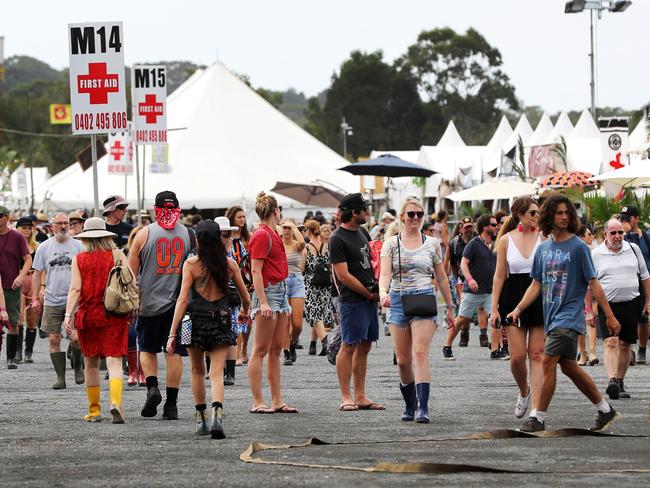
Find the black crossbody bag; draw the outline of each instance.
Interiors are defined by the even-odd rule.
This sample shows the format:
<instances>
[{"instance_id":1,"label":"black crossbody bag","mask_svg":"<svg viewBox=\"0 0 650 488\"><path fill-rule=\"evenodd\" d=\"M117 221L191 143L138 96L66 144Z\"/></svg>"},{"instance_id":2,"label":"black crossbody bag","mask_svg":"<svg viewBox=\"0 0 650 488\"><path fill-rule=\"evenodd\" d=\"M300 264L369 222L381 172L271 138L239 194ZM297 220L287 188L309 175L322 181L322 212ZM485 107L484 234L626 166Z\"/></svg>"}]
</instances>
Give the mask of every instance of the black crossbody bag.
<instances>
[{"instance_id":1,"label":"black crossbody bag","mask_svg":"<svg viewBox=\"0 0 650 488\"><path fill-rule=\"evenodd\" d=\"M399 234L397 238L398 256L398 263L400 287L400 298L402 302L402 306L405 316L413 316L428 317L437 315L437 305L435 295L402 295L402 288L401 255L401 244ZM423 235L423 244L425 239Z\"/></svg>"}]
</instances>

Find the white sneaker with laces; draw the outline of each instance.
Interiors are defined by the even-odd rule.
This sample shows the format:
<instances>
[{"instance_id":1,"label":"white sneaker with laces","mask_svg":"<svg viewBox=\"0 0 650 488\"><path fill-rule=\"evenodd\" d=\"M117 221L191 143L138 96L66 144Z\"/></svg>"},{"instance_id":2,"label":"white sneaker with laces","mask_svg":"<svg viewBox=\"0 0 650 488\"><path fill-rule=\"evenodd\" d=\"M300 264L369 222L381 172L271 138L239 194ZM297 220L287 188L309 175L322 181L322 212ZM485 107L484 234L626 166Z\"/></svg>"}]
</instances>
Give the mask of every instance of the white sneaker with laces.
<instances>
[{"instance_id":1,"label":"white sneaker with laces","mask_svg":"<svg viewBox=\"0 0 650 488\"><path fill-rule=\"evenodd\" d=\"M529 390L529 394L525 397L521 397L519 394L517 401L515 409L515 416L518 418L522 418L525 414L528 408L530 400L531 394L530 387Z\"/></svg>"}]
</instances>

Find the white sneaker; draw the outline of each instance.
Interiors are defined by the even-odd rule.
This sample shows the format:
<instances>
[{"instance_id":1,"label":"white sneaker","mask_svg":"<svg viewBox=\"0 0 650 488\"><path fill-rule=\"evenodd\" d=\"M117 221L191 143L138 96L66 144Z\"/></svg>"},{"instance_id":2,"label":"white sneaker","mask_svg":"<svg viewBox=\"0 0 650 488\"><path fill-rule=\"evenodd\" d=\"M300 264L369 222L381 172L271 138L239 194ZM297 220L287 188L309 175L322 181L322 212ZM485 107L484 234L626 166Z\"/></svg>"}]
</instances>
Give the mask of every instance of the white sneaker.
<instances>
[{"instance_id":1,"label":"white sneaker","mask_svg":"<svg viewBox=\"0 0 650 488\"><path fill-rule=\"evenodd\" d=\"M518 418L522 418L525 414L528 408L530 400L531 394L530 387L529 389L529 395L525 397L518 396L518 397L515 409L515 416Z\"/></svg>"}]
</instances>

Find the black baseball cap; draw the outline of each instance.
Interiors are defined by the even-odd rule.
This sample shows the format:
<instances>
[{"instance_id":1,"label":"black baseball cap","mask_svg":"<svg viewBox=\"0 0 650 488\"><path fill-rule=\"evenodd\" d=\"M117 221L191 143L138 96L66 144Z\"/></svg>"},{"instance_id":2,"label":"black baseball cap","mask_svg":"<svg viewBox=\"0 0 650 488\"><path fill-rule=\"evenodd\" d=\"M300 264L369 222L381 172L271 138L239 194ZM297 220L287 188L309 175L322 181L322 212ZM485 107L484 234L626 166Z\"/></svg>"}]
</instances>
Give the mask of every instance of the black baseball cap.
<instances>
[{"instance_id":1,"label":"black baseball cap","mask_svg":"<svg viewBox=\"0 0 650 488\"><path fill-rule=\"evenodd\" d=\"M214 242L220 239L220 227L218 223L211 219L205 219L199 222L195 230L196 237L198 241L205 242Z\"/></svg>"},{"instance_id":2,"label":"black baseball cap","mask_svg":"<svg viewBox=\"0 0 650 488\"><path fill-rule=\"evenodd\" d=\"M179 202L177 198L175 193L171 191L162 191L156 195L154 205L159 208L168 207L173 207L171 208L179 207Z\"/></svg>"},{"instance_id":3,"label":"black baseball cap","mask_svg":"<svg viewBox=\"0 0 650 488\"><path fill-rule=\"evenodd\" d=\"M16 227L28 226L33 227L34 225L34 221L29 217L22 217L17 220Z\"/></svg>"},{"instance_id":4,"label":"black baseball cap","mask_svg":"<svg viewBox=\"0 0 650 488\"><path fill-rule=\"evenodd\" d=\"M339 205L340 210L354 210L366 208L371 204L365 199L361 193L351 193L344 196Z\"/></svg>"},{"instance_id":5,"label":"black baseball cap","mask_svg":"<svg viewBox=\"0 0 650 488\"><path fill-rule=\"evenodd\" d=\"M637 207L635 206L627 206L623 207L620 213L621 217L640 217L640 213Z\"/></svg>"}]
</instances>

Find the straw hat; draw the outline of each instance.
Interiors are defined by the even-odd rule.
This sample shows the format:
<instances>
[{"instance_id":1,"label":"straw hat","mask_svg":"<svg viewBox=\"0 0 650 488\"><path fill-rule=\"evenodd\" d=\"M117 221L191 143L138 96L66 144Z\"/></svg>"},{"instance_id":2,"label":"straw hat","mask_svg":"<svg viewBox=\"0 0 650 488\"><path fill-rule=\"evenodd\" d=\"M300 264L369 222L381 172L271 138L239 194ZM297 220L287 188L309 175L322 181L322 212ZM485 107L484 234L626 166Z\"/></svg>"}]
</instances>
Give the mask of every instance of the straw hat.
<instances>
[{"instance_id":1,"label":"straw hat","mask_svg":"<svg viewBox=\"0 0 650 488\"><path fill-rule=\"evenodd\" d=\"M83 232L74 237L78 239L84 238L88 239L108 237L116 237L117 235L113 233L106 230L106 224L104 220L98 217L93 217L86 220L83 228Z\"/></svg>"}]
</instances>

